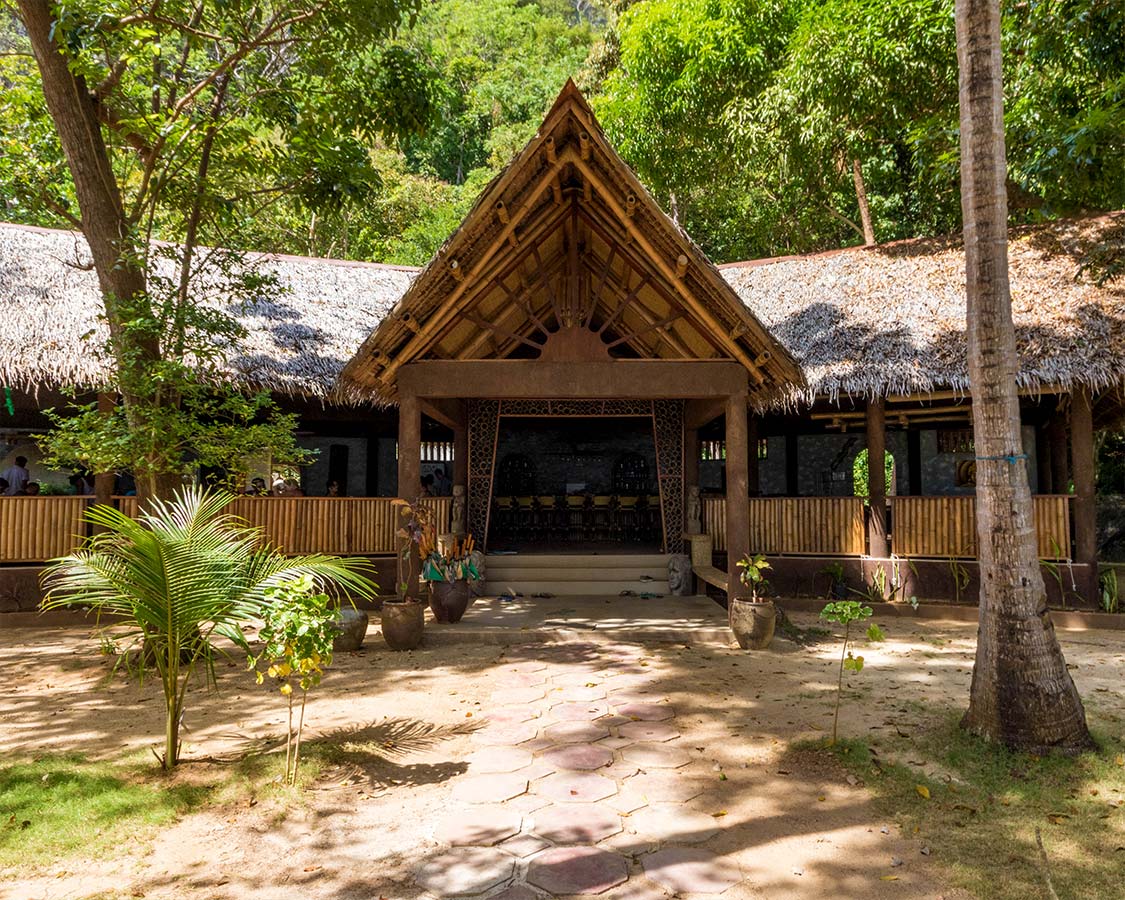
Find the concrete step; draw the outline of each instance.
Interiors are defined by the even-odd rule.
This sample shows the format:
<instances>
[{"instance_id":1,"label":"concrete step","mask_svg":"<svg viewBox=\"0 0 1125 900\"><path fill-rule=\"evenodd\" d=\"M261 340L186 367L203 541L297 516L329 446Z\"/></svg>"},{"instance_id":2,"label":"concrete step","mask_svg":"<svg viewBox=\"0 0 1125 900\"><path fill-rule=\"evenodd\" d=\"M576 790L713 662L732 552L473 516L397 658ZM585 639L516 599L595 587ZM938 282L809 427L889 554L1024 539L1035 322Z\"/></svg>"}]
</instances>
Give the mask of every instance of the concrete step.
<instances>
[{"instance_id":1,"label":"concrete step","mask_svg":"<svg viewBox=\"0 0 1125 900\"><path fill-rule=\"evenodd\" d=\"M669 596L668 582L645 582L621 580L574 581L526 580L508 580L493 578L490 572L486 584L486 594L497 595L510 590L529 598L537 594L550 594L557 597L566 596L596 596L615 597L620 595L622 591L632 591L634 595L649 593L656 595Z\"/></svg>"},{"instance_id":2,"label":"concrete step","mask_svg":"<svg viewBox=\"0 0 1125 900\"><path fill-rule=\"evenodd\" d=\"M486 554L486 565L537 569L541 568L562 567L608 568L619 567L666 567L670 556L663 554Z\"/></svg>"},{"instance_id":3,"label":"concrete step","mask_svg":"<svg viewBox=\"0 0 1125 900\"><path fill-rule=\"evenodd\" d=\"M654 581L667 581L668 572L666 567L660 566L597 568L588 568L580 565L572 567L547 567L539 568L509 567L486 562L486 574L488 578L534 579L564 581L605 580L620 580L639 581L644 580L645 576Z\"/></svg>"}]
</instances>

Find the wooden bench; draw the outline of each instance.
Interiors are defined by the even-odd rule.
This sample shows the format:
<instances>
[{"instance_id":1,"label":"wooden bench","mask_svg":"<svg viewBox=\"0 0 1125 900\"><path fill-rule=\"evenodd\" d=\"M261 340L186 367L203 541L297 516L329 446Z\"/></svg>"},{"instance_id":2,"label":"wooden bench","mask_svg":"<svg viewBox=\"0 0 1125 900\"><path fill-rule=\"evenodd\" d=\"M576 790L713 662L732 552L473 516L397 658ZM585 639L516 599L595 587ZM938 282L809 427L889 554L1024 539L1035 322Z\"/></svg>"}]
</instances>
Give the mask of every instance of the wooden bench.
<instances>
[{"instance_id":1,"label":"wooden bench","mask_svg":"<svg viewBox=\"0 0 1125 900\"><path fill-rule=\"evenodd\" d=\"M686 534L682 536L689 545L693 573L696 578L725 592L728 590L728 573L718 568L713 565L713 540L711 536L706 534Z\"/></svg>"}]
</instances>

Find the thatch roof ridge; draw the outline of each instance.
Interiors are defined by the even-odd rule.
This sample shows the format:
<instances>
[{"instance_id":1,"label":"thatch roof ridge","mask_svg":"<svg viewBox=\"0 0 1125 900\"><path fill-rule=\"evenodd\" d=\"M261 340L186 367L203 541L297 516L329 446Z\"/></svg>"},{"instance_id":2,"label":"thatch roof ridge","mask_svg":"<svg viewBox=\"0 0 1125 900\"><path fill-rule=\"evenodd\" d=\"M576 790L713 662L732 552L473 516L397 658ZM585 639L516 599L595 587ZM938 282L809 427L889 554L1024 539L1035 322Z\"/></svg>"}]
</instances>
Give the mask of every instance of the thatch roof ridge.
<instances>
[{"instance_id":1,"label":"thatch roof ridge","mask_svg":"<svg viewBox=\"0 0 1125 900\"><path fill-rule=\"evenodd\" d=\"M913 239L807 255L727 264L720 271L748 306L802 364L808 387L774 398L781 405L811 402L815 398L865 397L924 393L940 389L969 391L966 361L964 255L960 236ZM1009 237L1009 270L1020 363L1017 379L1021 388L1030 392L1066 390L1082 385L1096 391L1125 384L1125 283L1098 285L1081 272L1090 251L1108 241L1120 242L1125 235L1125 210L1094 217L1012 228Z\"/></svg>"},{"instance_id":2,"label":"thatch roof ridge","mask_svg":"<svg viewBox=\"0 0 1125 900\"><path fill-rule=\"evenodd\" d=\"M245 328L248 334L228 356L225 368L231 379L252 388L297 396L332 398L340 371L369 332L403 293L417 271L409 267L263 253L246 254L248 262L274 275L285 290L281 295L262 296L230 312ZM112 368L103 351L106 334L100 294L84 239L80 233L0 222L0 317L5 331L0 346L0 383L33 390L41 386L95 388L112 384Z\"/></svg>"}]
</instances>

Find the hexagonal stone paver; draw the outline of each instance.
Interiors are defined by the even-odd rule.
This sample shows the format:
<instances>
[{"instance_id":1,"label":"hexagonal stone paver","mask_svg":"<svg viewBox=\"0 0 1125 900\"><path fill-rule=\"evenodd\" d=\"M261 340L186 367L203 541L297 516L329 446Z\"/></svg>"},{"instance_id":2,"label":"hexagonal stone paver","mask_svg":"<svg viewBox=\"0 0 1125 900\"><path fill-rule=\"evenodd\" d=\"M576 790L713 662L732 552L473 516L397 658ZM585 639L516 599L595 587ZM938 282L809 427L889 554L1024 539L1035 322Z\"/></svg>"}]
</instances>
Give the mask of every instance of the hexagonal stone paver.
<instances>
[{"instance_id":1,"label":"hexagonal stone paver","mask_svg":"<svg viewBox=\"0 0 1125 900\"><path fill-rule=\"evenodd\" d=\"M492 774L466 778L459 781L454 785L452 793L453 798L465 803L480 804L501 802L518 796L527 790L528 782L526 778L517 774Z\"/></svg>"},{"instance_id":2,"label":"hexagonal stone paver","mask_svg":"<svg viewBox=\"0 0 1125 900\"><path fill-rule=\"evenodd\" d=\"M502 673L496 676L496 683L506 688L531 687L541 685L546 681L545 673L541 672L508 672Z\"/></svg>"},{"instance_id":3,"label":"hexagonal stone paver","mask_svg":"<svg viewBox=\"0 0 1125 900\"><path fill-rule=\"evenodd\" d=\"M608 707L604 702L588 701L589 702L574 703L564 702L552 706L549 711L549 716L555 720L568 721L590 721L608 713Z\"/></svg>"},{"instance_id":4,"label":"hexagonal stone paver","mask_svg":"<svg viewBox=\"0 0 1125 900\"><path fill-rule=\"evenodd\" d=\"M617 853L590 847L561 847L546 851L533 859L528 867L527 881L553 895L597 894L625 881L628 876L626 860Z\"/></svg>"},{"instance_id":5,"label":"hexagonal stone paver","mask_svg":"<svg viewBox=\"0 0 1125 900\"><path fill-rule=\"evenodd\" d=\"M556 674L551 676L550 680L552 684L559 686L582 687L600 684L603 679L592 671L569 671Z\"/></svg>"},{"instance_id":6,"label":"hexagonal stone paver","mask_svg":"<svg viewBox=\"0 0 1125 900\"><path fill-rule=\"evenodd\" d=\"M580 744L574 743L552 748L543 753L543 759L558 769L573 770L590 770L602 768L612 761L612 753L610 749L595 744Z\"/></svg>"},{"instance_id":7,"label":"hexagonal stone paver","mask_svg":"<svg viewBox=\"0 0 1125 900\"><path fill-rule=\"evenodd\" d=\"M680 804L658 803L636 811L630 818L630 826L639 833L664 841L672 841L679 843L695 844L709 839L719 832L720 828L717 819L702 812L686 808Z\"/></svg>"},{"instance_id":8,"label":"hexagonal stone paver","mask_svg":"<svg viewBox=\"0 0 1125 900\"><path fill-rule=\"evenodd\" d=\"M490 846L518 834L522 823L522 816L516 811L500 806L482 806L474 809L457 810L446 817L435 830L435 839L440 843L446 843L456 846Z\"/></svg>"},{"instance_id":9,"label":"hexagonal stone paver","mask_svg":"<svg viewBox=\"0 0 1125 900\"><path fill-rule=\"evenodd\" d=\"M526 858L551 846L548 842L532 834L523 833L516 836L502 843L502 849L521 858Z\"/></svg>"},{"instance_id":10,"label":"hexagonal stone paver","mask_svg":"<svg viewBox=\"0 0 1125 900\"><path fill-rule=\"evenodd\" d=\"M661 802L686 802L701 794L704 790L698 783L680 773L659 772L642 774L627 779L623 787L644 797L648 803Z\"/></svg>"},{"instance_id":11,"label":"hexagonal stone paver","mask_svg":"<svg viewBox=\"0 0 1125 900\"><path fill-rule=\"evenodd\" d=\"M500 886L513 877L517 858L496 848L464 847L454 849L430 858L417 871L415 876L418 884L442 897L451 897L482 894L491 889Z\"/></svg>"},{"instance_id":12,"label":"hexagonal stone paver","mask_svg":"<svg viewBox=\"0 0 1125 900\"><path fill-rule=\"evenodd\" d=\"M674 709L670 706L653 703L637 703L633 702L617 705L615 710L618 715L624 716L636 721L656 722L671 719L675 714Z\"/></svg>"},{"instance_id":13,"label":"hexagonal stone paver","mask_svg":"<svg viewBox=\"0 0 1125 900\"><path fill-rule=\"evenodd\" d=\"M624 748L622 752L623 759L644 769L653 768L679 768L690 762L691 756L687 751L677 748L669 747L661 743L636 743Z\"/></svg>"},{"instance_id":14,"label":"hexagonal stone paver","mask_svg":"<svg viewBox=\"0 0 1125 900\"><path fill-rule=\"evenodd\" d=\"M587 722L562 722L545 727L542 733L543 738L556 743L584 743L593 742L609 736L609 730L604 726Z\"/></svg>"},{"instance_id":15,"label":"hexagonal stone paver","mask_svg":"<svg viewBox=\"0 0 1125 900\"><path fill-rule=\"evenodd\" d=\"M564 802L594 802L611 796L617 792L617 785L611 780L590 772L561 772L545 778L535 784L534 791L541 796Z\"/></svg>"},{"instance_id":16,"label":"hexagonal stone paver","mask_svg":"<svg viewBox=\"0 0 1125 900\"><path fill-rule=\"evenodd\" d=\"M545 697L545 691L543 687L525 687L504 688L493 691L490 696L492 702L496 704L525 704Z\"/></svg>"},{"instance_id":17,"label":"hexagonal stone paver","mask_svg":"<svg viewBox=\"0 0 1125 900\"><path fill-rule=\"evenodd\" d=\"M631 703L653 704L663 702L667 696L662 693L649 690L642 686L626 688L618 688L610 690L608 694L609 700L616 705Z\"/></svg>"},{"instance_id":18,"label":"hexagonal stone paver","mask_svg":"<svg viewBox=\"0 0 1125 900\"><path fill-rule=\"evenodd\" d=\"M505 723L519 723L531 720L539 716L539 711L530 705L520 704L498 706L482 714L488 722Z\"/></svg>"},{"instance_id":19,"label":"hexagonal stone paver","mask_svg":"<svg viewBox=\"0 0 1125 900\"><path fill-rule=\"evenodd\" d=\"M500 723L495 726L489 726L473 733L471 739L475 743L488 746L515 745L534 739L538 733L538 725L529 722L527 723Z\"/></svg>"},{"instance_id":20,"label":"hexagonal stone paver","mask_svg":"<svg viewBox=\"0 0 1125 900\"><path fill-rule=\"evenodd\" d=\"M496 894L490 896L489 900L539 900L540 896L539 894L527 886L521 884L519 885L514 885Z\"/></svg>"},{"instance_id":21,"label":"hexagonal stone paver","mask_svg":"<svg viewBox=\"0 0 1125 900\"><path fill-rule=\"evenodd\" d=\"M529 829L534 834L560 844L583 843L596 843L623 830L620 816L606 807L596 804L568 804L561 806L550 806L537 811L532 817Z\"/></svg>"},{"instance_id":22,"label":"hexagonal stone paver","mask_svg":"<svg viewBox=\"0 0 1125 900\"><path fill-rule=\"evenodd\" d=\"M618 734L622 737L636 741L653 742L661 742L671 740L680 736L679 730L669 723L656 722L630 721L619 726Z\"/></svg>"},{"instance_id":23,"label":"hexagonal stone paver","mask_svg":"<svg viewBox=\"0 0 1125 900\"><path fill-rule=\"evenodd\" d=\"M582 686L571 686L550 691L550 697L565 701L578 703L602 700L607 696L604 688L597 686L590 687Z\"/></svg>"},{"instance_id":24,"label":"hexagonal stone paver","mask_svg":"<svg viewBox=\"0 0 1125 900\"><path fill-rule=\"evenodd\" d=\"M476 751L466 758L472 774L491 774L512 772L529 766L534 758L529 751L514 747L496 746Z\"/></svg>"},{"instance_id":25,"label":"hexagonal stone paver","mask_svg":"<svg viewBox=\"0 0 1125 900\"><path fill-rule=\"evenodd\" d=\"M689 847L669 847L642 857L645 874L666 890L675 893L720 893L742 880L741 871L733 862L701 848Z\"/></svg>"}]
</instances>

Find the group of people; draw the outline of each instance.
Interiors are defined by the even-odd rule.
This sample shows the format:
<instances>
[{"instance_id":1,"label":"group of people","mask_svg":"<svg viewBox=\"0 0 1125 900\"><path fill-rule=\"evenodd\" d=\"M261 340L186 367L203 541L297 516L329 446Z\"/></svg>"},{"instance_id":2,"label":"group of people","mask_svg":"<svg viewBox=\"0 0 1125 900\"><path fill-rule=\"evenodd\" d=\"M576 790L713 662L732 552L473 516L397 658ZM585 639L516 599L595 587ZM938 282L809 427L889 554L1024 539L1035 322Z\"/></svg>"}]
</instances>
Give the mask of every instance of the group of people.
<instances>
[{"instance_id":1,"label":"group of people","mask_svg":"<svg viewBox=\"0 0 1125 900\"><path fill-rule=\"evenodd\" d=\"M278 479L270 489L263 477L254 477L243 493L246 496L292 496L301 497L306 495L295 479Z\"/></svg>"},{"instance_id":2,"label":"group of people","mask_svg":"<svg viewBox=\"0 0 1125 900\"><path fill-rule=\"evenodd\" d=\"M0 495L11 496L34 496L40 493L40 483L31 480L26 457L17 456L13 465L7 468L0 476Z\"/></svg>"}]
</instances>

